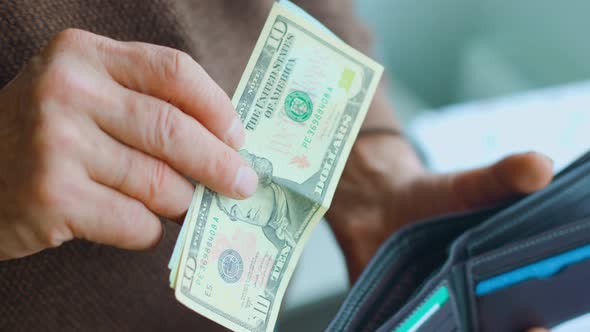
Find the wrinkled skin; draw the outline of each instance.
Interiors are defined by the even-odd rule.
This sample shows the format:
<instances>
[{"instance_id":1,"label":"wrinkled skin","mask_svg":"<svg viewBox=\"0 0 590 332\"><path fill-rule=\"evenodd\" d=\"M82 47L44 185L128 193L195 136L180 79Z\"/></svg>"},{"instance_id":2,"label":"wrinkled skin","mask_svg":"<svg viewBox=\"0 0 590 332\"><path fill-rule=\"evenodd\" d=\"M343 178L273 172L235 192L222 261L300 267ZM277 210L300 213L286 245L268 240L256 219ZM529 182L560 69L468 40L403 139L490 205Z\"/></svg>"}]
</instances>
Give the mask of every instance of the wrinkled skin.
<instances>
[{"instance_id":1,"label":"wrinkled skin","mask_svg":"<svg viewBox=\"0 0 590 332\"><path fill-rule=\"evenodd\" d=\"M186 177L192 178L225 195L238 199L250 196L256 189L258 179L253 171L235 150L244 143L244 131L228 96L190 56L177 50L143 43L121 42L79 30L67 30L54 37L45 49L28 64L16 78L0 91L0 259L18 258L52 247L74 238L80 238L128 249L142 249L152 247L161 239L162 229L158 216L175 219L186 213L194 188Z\"/></svg>"}]
</instances>

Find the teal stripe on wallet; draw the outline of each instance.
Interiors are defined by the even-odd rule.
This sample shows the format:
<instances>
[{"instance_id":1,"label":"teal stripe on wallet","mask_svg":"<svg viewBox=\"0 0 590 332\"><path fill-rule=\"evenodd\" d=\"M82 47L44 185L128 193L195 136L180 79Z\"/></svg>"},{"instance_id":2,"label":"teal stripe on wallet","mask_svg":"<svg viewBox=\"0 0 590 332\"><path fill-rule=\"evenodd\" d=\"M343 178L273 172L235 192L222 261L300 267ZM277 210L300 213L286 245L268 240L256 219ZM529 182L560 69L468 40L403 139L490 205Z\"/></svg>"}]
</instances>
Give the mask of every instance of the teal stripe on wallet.
<instances>
[{"instance_id":1,"label":"teal stripe on wallet","mask_svg":"<svg viewBox=\"0 0 590 332\"><path fill-rule=\"evenodd\" d=\"M398 328L393 331L397 332L412 332L416 331L421 326L448 301L449 297L448 287L442 286L427 299L424 303L419 306L417 310L412 313Z\"/></svg>"},{"instance_id":2,"label":"teal stripe on wallet","mask_svg":"<svg viewBox=\"0 0 590 332\"><path fill-rule=\"evenodd\" d=\"M558 273L561 270L566 267L590 258L590 244L540 261L488 279L477 284L476 289L476 295L481 296L513 285L531 279L547 278Z\"/></svg>"}]
</instances>

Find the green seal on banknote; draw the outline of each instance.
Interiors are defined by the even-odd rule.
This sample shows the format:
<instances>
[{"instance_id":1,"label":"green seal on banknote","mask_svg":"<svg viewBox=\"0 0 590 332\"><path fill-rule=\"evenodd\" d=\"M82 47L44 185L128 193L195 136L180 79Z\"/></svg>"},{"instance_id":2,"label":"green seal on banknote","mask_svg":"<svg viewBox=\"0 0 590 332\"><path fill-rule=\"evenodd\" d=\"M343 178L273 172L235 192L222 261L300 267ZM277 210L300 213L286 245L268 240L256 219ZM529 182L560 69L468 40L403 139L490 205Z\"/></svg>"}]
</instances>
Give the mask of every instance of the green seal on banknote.
<instances>
[{"instance_id":1,"label":"green seal on banknote","mask_svg":"<svg viewBox=\"0 0 590 332\"><path fill-rule=\"evenodd\" d=\"M313 104L310 97L307 93L300 91L293 91L286 97L285 102L285 110L288 116L294 121L299 122L303 122L310 118L313 111Z\"/></svg>"}]
</instances>

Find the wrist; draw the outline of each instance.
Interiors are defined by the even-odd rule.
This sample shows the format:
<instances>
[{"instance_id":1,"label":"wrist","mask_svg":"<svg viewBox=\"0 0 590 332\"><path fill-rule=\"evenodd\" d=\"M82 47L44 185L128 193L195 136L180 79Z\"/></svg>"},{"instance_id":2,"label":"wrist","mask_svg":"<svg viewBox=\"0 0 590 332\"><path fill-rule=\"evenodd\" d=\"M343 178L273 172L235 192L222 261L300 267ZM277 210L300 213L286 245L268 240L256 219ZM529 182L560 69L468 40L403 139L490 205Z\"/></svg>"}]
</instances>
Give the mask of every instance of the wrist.
<instances>
[{"instance_id":1,"label":"wrist","mask_svg":"<svg viewBox=\"0 0 590 332\"><path fill-rule=\"evenodd\" d=\"M424 174L424 169L412 146L403 136L375 132L370 134L361 134L356 140L345 168L331 207L327 215L327 219L345 255L351 279L355 279L381 244L392 233L392 224L388 215L397 195L413 181Z\"/></svg>"},{"instance_id":2,"label":"wrist","mask_svg":"<svg viewBox=\"0 0 590 332\"><path fill-rule=\"evenodd\" d=\"M396 129L390 129L376 127L362 129L352 149L349 159L351 164L359 164L367 172L364 174L358 174L368 179L376 177L384 181L383 185L397 187L425 172L424 167L414 148L401 132Z\"/></svg>"}]
</instances>

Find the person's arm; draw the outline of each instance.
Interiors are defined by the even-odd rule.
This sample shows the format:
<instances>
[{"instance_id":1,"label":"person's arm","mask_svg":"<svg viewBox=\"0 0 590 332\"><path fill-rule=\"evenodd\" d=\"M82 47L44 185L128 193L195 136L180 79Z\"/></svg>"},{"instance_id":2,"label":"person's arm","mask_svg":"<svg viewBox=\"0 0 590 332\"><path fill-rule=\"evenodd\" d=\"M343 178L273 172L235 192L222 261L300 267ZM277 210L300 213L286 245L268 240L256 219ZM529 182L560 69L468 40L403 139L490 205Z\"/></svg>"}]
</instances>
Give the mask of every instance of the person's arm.
<instances>
[{"instance_id":1,"label":"person's arm","mask_svg":"<svg viewBox=\"0 0 590 332\"><path fill-rule=\"evenodd\" d=\"M522 193L528 193L544 187L552 178L552 162L542 155L531 153L511 156L491 166L453 174L431 174L424 167L410 144L400 135L396 135L394 131L401 131L400 124L396 121L391 104L386 94L384 78L377 92L352 150L327 217L329 223L344 253L351 281L355 280L381 244L386 238L401 227L419 220L443 214L464 211L495 203ZM299 0L299 4L352 46L369 54L371 42L366 28L355 18L353 0ZM391 128L391 133L373 131Z\"/></svg>"}]
</instances>

